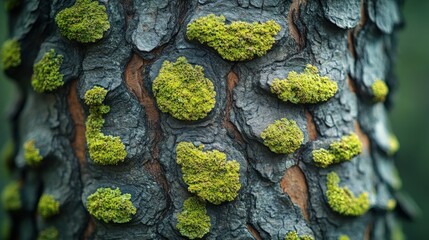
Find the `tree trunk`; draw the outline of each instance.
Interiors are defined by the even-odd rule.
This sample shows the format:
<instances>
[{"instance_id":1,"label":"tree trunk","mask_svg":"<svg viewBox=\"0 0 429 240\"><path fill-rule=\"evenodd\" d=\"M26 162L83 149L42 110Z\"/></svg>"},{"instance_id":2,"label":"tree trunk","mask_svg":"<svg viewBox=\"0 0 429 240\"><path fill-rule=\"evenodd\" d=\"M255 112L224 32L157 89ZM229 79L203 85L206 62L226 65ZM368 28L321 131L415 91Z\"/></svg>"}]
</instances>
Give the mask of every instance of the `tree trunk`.
<instances>
[{"instance_id":1,"label":"tree trunk","mask_svg":"<svg viewBox=\"0 0 429 240\"><path fill-rule=\"evenodd\" d=\"M13 160L9 165L13 177L19 183L20 209L11 210L11 239L33 239L55 226L60 239L178 239L194 238L178 228L178 216L185 217L184 201L194 196L204 205L210 220L210 230L202 233L205 239L282 239L295 233L303 239L306 234L316 239L338 239L342 234L354 239L396 239L400 236L395 215L395 193L400 185L393 162L395 143L390 130L386 111L391 102L394 85L393 64L395 56L395 33L400 23L399 2L390 0L350 0L344 1L218 0L141 0L101 1L98 6L105 6L110 25L106 31L96 20L83 28L93 28L82 35L66 32L72 28L62 28L58 13L75 5L74 0L60 1L25 0L9 12L11 38L17 39L21 48L21 64L5 70L20 88L21 98L12 117L14 148ZM202 66L205 77L212 82L216 94L214 107L197 119L185 120L162 108L153 88L166 61L176 64L181 56L192 66ZM192 184L184 178L185 164L178 164L178 144L188 142L204 148L193 149L199 153L225 153L228 163L235 159L239 166L240 190L233 200L211 201L203 197L201 192L187 188ZM211 44L189 34L189 24L212 13L226 18L225 27L237 21L265 24L271 19L282 28L270 36L262 35L261 41L275 40L269 50L255 53L259 43L253 42L242 49L221 40L222 34ZM336 82L335 96L316 103L283 101L270 90L275 78L286 79L293 70L302 78L307 64L317 67L320 75ZM105 218L90 210L89 199L100 188L119 189L125 200L130 193L132 205L128 213L130 219ZM289 153L275 153L261 135L268 127L283 118L294 121L303 133L302 144L297 136L281 141L299 141L298 147ZM63 56L60 71L64 85L54 89L35 91L33 66L41 61L51 49ZM98 164L87 142L99 137L104 141L109 135L118 140L120 145L105 145L107 149L125 146L126 156L122 162L117 151L112 153L119 161L114 164ZM347 144L342 137L358 135L363 151L350 159L339 159L332 143ZM334 171L341 180L335 190L347 187L355 197L341 195L340 202L346 209L336 208L328 195L327 176ZM44 218L37 203L43 194L52 196L59 204L59 212L51 217ZM85 94L96 86L108 90L104 101L98 105L85 100ZM313 151L323 149L336 161L324 167L314 162ZM373 86L378 78L391 89L384 102L383 85L381 96ZM28 155L31 149L43 158L40 163L31 164ZM92 114L103 123L101 129L94 128L88 118ZM366 193L370 209L355 200ZM234 47L249 55L235 59ZM175 107L180 98L165 104L165 108ZM256 36L250 31L238 44ZM240 30L233 30L224 34L238 35ZM176 114L183 114L189 109L179 108ZM101 110L103 105L111 107L109 112ZM231 50L230 55L222 55L222 50ZM280 132L277 137L285 137L288 133ZM220 189L217 196L226 197ZM182 89L176 89L172 94L180 93ZM41 82L48 77L42 74ZM79 13L75 8L70 14ZM217 50L216 43L223 44ZM355 204L361 204L360 212ZM102 38L95 35L101 31ZM218 31L210 27L208 31Z\"/></svg>"}]
</instances>

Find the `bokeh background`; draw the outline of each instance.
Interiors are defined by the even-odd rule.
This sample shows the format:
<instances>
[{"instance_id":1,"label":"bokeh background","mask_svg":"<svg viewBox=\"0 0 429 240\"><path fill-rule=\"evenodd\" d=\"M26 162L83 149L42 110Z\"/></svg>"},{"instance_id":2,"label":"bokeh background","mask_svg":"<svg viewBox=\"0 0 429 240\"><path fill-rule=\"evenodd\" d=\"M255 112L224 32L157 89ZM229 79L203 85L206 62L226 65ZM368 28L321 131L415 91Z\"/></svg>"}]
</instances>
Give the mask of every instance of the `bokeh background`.
<instances>
[{"instance_id":1,"label":"bokeh background","mask_svg":"<svg viewBox=\"0 0 429 240\"><path fill-rule=\"evenodd\" d=\"M403 181L403 190L413 197L420 208L420 217L413 222L404 222L404 232L408 239L416 240L421 239L428 239L429 221L429 0L407 0L404 5L403 12L405 19L405 26L399 35L398 57L396 67L396 71L399 82L395 97L395 104L391 112L390 117L393 128L401 144L396 163ZM16 90L13 84L0 72L0 146L4 146L10 138L9 126L7 117L16 99ZM2 4L0 4L0 42L4 41L7 35L6 14ZM2 189L8 178L3 166L0 166L0 188ZM0 207L0 226L4 225L5 213ZM5 229L0 227L0 232Z\"/></svg>"}]
</instances>

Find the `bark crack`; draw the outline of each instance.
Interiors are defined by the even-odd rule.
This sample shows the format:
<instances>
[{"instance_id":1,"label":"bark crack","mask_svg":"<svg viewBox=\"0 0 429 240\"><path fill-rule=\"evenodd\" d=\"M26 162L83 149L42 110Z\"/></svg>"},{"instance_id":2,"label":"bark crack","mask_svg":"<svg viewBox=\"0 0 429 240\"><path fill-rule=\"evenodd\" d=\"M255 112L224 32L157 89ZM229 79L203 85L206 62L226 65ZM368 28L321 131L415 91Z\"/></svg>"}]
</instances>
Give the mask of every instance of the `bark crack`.
<instances>
[{"instance_id":1,"label":"bark crack","mask_svg":"<svg viewBox=\"0 0 429 240\"><path fill-rule=\"evenodd\" d=\"M303 47L304 47L305 43L303 34L299 31L297 24L299 17L300 6L307 4L306 0L292 0L287 17L290 34L297 44L300 51Z\"/></svg>"},{"instance_id":2,"label":"bark crack","mask_svg":"<svg viewBox=\"0 0 429 240\"><path fill-rule=\"evenodd\" d=\"M284 193L288 194L294 204L298 205L302 211L304 218L309 222L309 215L307 210L308 206L308 188L306 179L304 174L298 165L295 165L286 170L286 171L280 182L280 186Z\"/></svg>"},{"instance_id":3,"label":"bark crack","mask_svg":"<svg viewBox=\"0 0 429 240\"><path fill-rule=\"evenodd\" d=\"M315 141L317 138L317 131L313 118L311 114L308 110L305 110L305 113L307 121L307 129L310 141Z\"/></svg>"},{"instance_id":4,"label":"bark crack","mask_svg":"<svg viewBox=\"0 0 429 240\"><path fill-rule=\"evenodd\" d=\"M369 138L367 134L363 132L357 120L355 120L354 124L355 132L358 136L361 142L362 142L363 147L364 151L365 149L369 154L371 150L370 147L370 142Z\"/></svg>"},{"instance_id":5,"label":"bark crack","mask_svg":"<svg viewBox=\"0 0 429 240\"><path fill-rule=\"evenodd\" d=\"M226 103L224 119L223 120L222 125L227 131L230 136L233 136L233 139L242 144L245 142L243 137L236 126L231 122L230 117L231 111L233 107L233 91L239 81L237 74L232 71L230 71L227 76L227 82L226 80L227 85L226 94Z\"/></svg>"},{"instance_id":6,"label":"bark crack","mask_svg":"<svg viewBox=\"0 0 429 240\"><path fill-rule=\"evenodd\" d=\"M73 149L76 157L78 158L82 170L82 166L85 165L85 151L86 147L85 128L85 119L84 110L79 100L77 89L77 80L73 80L70 85L70 88L68 96L68 104L69 110L74 126L75 131L73 139L71 143Z\"/></svg>"},{"instance_id":7,"label":"bark crack","mask_svg":"<svg viewBox=\"0 0 429 240\"><path fill-rule=\"evenodd\" d=\"M247 227L248 230L256 240L262 240L262 238L260 234L252 225L248 223L246 227Z\"/></svg>"}]
</instances>

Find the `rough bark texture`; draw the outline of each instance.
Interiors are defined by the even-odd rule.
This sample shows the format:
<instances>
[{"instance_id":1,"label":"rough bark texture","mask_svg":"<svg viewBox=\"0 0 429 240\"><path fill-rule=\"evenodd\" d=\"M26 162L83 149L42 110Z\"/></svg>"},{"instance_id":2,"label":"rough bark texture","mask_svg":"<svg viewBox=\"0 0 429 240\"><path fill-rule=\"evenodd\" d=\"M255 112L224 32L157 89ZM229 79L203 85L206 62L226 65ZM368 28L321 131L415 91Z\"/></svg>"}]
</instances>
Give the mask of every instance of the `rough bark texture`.
<instances>
[{"instance_id":1,"label":"rough bark texture","mask_svg":"<svg viewBox=\"0 0 429 240\"><path fill-rule=\"evenodd\" d=\"M369 90L375 78L384 79L392 91L395 85L392 67L395 56L395 34L400 21L398 2L391 0L323 0L319 1L243 0L145 0L99 1L106 6L111 27L102 40L89 44L80 44L61 37L54 20L59 11L74 4L74 0L24 0L23 5L9 14L11 35L20 41L23 55L21 67L7 73L19 84L22 98L14 116L15 163L11 170L16 179L22 182L23 210L12 214L12 235L17 239L34 239L38 231L54 225L63 239L183 239L175 226L185 198L191 197L176 161L175 148L178 142L187 141L204 144L207 149L218 149L239 162L241 189L236 200L218 205L206 204L212 227L205 239L283 239L289 231L312 235L317 239L336 239L344 233L354 239L389 239L396 225L395 215L384 207L388 199L394 199L396 180L392 158L385 153L389 150L387 108L391 101L391 91L385 104L371 102ZM229 22L239 20L248 22L274 20L282 26L272 49L265 56L242 62L224 61L213 49L186 39L186 24L197 18L211 13L223 14ZM215 85L216 105L206 118L196 121L180 121L158 110L151 86L165 60L173 61L184 55L190 63L204 66L205 74ZM83 101L85 92L94 86L101 86L109 91L104 103L112 108L105 116L104 133L120 137L129 154L124 162L116 166L99 166L90 161L86 147L85 120L89 113ZM274 78L285 78L290 70L301 72L307 63L317 66L322 74L338 83L338 93L324 104L296 105L283 102L270 93L269 86ZM131 222L122 224L107 224L91 217L85 209L87 197L99 187L119 188L132 196L131 201L138 210ZM368 191L372 208L361 217L343 217L331 210L326 201L326 174L332 171L338 172L342 184L356 194ZM284 117L295 120L304 133L304 144L294 154L284 155L273 153L261 143L260 133L271 123ZM365 146L362 154L350 161L323 169L312 164L311 151L351 132L356 132ZM52 47L65 58L61 70L66 85L53 93L36 94L30 85L33 63ZM45 221L36 214L37 201L42 193L50 193L60 198L60 215ZM27 139L34 139L45 159L39 168L31 168L25 165L22 146Z\"/></svg>"}]
</instances>

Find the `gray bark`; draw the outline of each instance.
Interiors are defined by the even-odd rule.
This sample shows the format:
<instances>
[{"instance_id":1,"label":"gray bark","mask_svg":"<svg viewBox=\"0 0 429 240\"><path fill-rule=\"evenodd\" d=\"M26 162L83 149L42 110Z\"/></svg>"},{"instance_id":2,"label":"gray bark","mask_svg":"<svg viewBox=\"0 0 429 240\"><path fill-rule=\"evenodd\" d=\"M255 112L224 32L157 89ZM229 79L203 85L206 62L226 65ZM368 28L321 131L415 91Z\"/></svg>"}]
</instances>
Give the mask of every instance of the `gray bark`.
<instances>
[{"instance_id":1,"label":"gray bark","mask_svg":"<svg viewBox=\"0 0 429 240\"><path fill-rule=\"evenodd\" d=\"M395 56L395 33L400 23L399 2L391 0L304 1L258 0L143 0L101 1L107 8L111 27L102 40L93 44L79 44L62 38L55 24L54 17L60 10L72 5L74 1L50 1L26 0L22 6L9 15L11 37L18 38L22 45L23 62L19 68L8 73L18 84L22 97L12 118L14 140L16 145L14 163L11 170L15 179L22 181L23 210L12 214L12 237L18 239L34 239L38 231L54 225L63 239L183 239L175 227L184 200L191 196L181 176L181 171L175 160L175 146L180 141L203 143L207 149L219 149L240 163L240 179L242 187L236 200L218 205L206 204L212 227L204 239L283 239L289 230L311 235L318 239L337 239L339 235L346 234L352 239L389 239L396 225L396 215L383 207L388 199L395 199L395 181L393 158L387 156L389 127L387 111L395 84L392 68ZM282 28L273 47L265 56L242 62L226 62L211 48L185 39L186 26L191 20L211 13L222 14L230 21L240 20L250 22L274 19ZM184 55L190 63L204 66L206 76L215 84L216 106L206 118L194 122L179 121L157 109L151 86L164 60L174 61ZM121 137L129 156L119 166L98 166L90 160L86 149L84 123L89 110L83 102L85 92L97 85L109 90L105 103L112 109L105 117L104 133ZM295 105L283 102L270 93L269 86L274 77L283 78L291 71L302 71L307 63L317 66L320 72L338 83L339 92L325 104ZM86 197L100 187L117 187L130 194L138 212L128 224L107 224L91 217L85 209ZM332 171L338 172L342 184L356 194L366 190L370 195L371 210L361 217L343 217L332 211L326 201L326 174ZM310 153L314 146L319 146L351 132L357 132L364 141L364 152L351 161L322 169L312 163ZM298 151L289 155L274 154L262 144L259 134L269 124L283 117L295 120L304 132L304 143ZM33 64L52 47L65 58L61 69L66 84L54 93L38 94L33 91L30 82ZM61 204L59 215L48 221L35 214L39 195L47 192L58 196ZM40 168L29 168L24 163L22 145L26 139L35 139L45 160ZM373 104L369 99L369 89L374 78L385 79L391 91L385 104Z\"/></svg>"}]
</instances>

